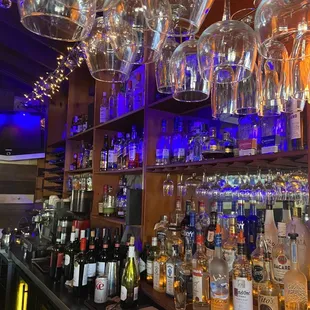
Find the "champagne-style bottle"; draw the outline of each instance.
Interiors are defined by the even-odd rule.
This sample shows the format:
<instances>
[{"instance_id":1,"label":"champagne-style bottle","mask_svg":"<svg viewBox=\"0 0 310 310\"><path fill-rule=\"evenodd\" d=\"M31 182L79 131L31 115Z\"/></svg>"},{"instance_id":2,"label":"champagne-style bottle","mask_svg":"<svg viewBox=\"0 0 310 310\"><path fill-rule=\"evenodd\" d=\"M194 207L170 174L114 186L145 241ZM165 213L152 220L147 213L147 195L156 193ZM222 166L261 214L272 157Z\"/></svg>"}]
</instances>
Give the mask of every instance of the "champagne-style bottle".
<instances>
[{"instance_id":1,"label":"champagne-style bottle","mask_svg":"<svg viewBox=\"0 0 310 310\"><path fill-rule=\"evenodd\" d=\"M139 282L137 268L136 270L135 256L134 237L131 237L130 244L128 252L128 257L121 281L121 309L132 309L137 307L138 300L138 296Z\"/></svg>"},{"instance_id":2,"label":"champagne-style bottle","mask_svg":"<svg viewBox=\"0 0 310 310\"><path fill-rule=\"evenodd\" d=\"M86 246L86 238L82 238L80 242L80 252L76 257L74 265L73 286L73 291L76 296L87 296L87 285L88 267L87 263Z\"/></svg>"},{"instance_id":3,"label":"champagne-style bottle","mask_svg":"<svg viewBox=\"0 0 310 310\"><path fill-rule=\"evenodd\" d=\"M61 231L62 229L60 225L57 230L56 244L53 249L51 253L50 262L50 277L55 281L59 281L61 277L62 273L62 269L64 256L64 250L62 246L61 245Z\"/></svg>"},{"instance_id":4,"label":"champagne-style bottle","mask_svg":"<svg viewBox=\"0 0 310 310\"><path fill-rule=\"evenodd\" d=\"M66 280L71 280L73 279L74 263L75 253L76 255L75 247L75 243L74 245L75 239L75 233L73 230L71 233L70 240L70 244L66 247L65 252L64 271L64 275Z\"/></svg>"}]
</instances>

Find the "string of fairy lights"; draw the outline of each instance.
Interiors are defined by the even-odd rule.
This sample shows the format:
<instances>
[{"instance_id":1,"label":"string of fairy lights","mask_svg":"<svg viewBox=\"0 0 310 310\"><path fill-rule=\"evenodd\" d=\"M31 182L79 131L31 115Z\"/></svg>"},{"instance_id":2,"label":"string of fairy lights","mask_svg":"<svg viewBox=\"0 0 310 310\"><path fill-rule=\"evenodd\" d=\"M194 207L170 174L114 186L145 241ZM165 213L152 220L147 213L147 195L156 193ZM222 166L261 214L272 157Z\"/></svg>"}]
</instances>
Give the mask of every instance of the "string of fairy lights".
<instances>
[{"instance_id":1,"label":"string of fairy lights","mask_svg":"<svg viewBox=\"0 0 310 310\"><path fill-rule=\"evenodd\" d=\"M53 95L59 92L61 83L65 80L68 80L68 76L76 67L80 67L84 60L85 59L83 46L82 43L78 43L72 47L68 47L68 56L59 55L57 58L57 68L52 72L47 72L47 77L40 76L38 80L34 84L32 92L28 94L24 94L25 99L24 105L27 107L43 106L41 105L44 104L46 98L52 98Z\"/></svg>"}]
</instances>

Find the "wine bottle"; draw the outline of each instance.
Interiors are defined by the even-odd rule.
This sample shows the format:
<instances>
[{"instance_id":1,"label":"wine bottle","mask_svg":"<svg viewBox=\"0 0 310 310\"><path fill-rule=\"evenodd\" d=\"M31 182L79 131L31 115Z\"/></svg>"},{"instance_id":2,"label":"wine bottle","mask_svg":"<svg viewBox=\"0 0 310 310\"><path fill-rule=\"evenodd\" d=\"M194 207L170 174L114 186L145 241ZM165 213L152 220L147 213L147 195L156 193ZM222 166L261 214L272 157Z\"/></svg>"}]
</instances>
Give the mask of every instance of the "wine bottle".
<instances>
[{"instance_id":1,"label":"wine bottle","mask_svg":"<svg viewBox=\"0 0 310 310\"><path fill-rule=\"evenodd\" d=\"M56 243L51 253L50 262L50 271L49 273L51 278L55 281L59 281L61 277L62 273L62 269L64 256L64 251L62 246L61 245L61 233L62 229L60 225L57 229L56 239Z\"/></svg>"},{"instance_id":2,"label":"wine bottle","mask_svg":"<svg viewBox=\"0 0 310 310\"><path fill-rule=\"evenodd\" d=\"M108 253L109 249L109 246L107 237L104 237L103 242L103 247L101 252L99 253L97 261L97 275L100 276L104 275L106 270L106 266L108 262L109 257Z\"/></svg>"},{"instance_id":3,"label":"wine bottle","mask_svg":"<svg viewBox=\"0 0 310 310\"><path fill-rule=\"evenodd\" d=\"M72 280L73 278L74 265L75 253L76 255L75 247L75 243L74 245L75 239L75 231L72 230L70 238L70 243L65 249L65 253L64 271L64 275L66 280Z\"/></svg>"},{"instance_id":4,"label":"wine bottle","mask_svg":"<svg viewBox=\"0 0 310 310\"><path fill-rule=\"evenodd\" d=\"M80 252L76 257L74 265L73 286L73 291L76 296L87 296L87 283L88 269L86 251L86 239L82 238L80 242Z\"/></svg>"},{"instance_id":5,"label":"wine bottle","mask_svg":"<svg viewBox=\"0 0 310 310\"><path fill-rule=\"evenodd\" d=\"M128 257L122 278L121 285L121 309L132 309L137 307L138 299L138 293L139 283L135 260L135 256L134 237L131 237L129 249L128 253Z\"/></svg>"},{"instance_id":6,"label":"wine bottle","mask_svg":"<svg viewBox=\"0 0 310 310\"><path fill-rule=\"evenodd\" d=\"M88 274L87 279L88 277L88 289L90 296L92 296L94 292L95 285L96 271L96 261L95 242L95 231L93 230L92 229L89 244L89 250L87 254Z\"/></svg>"}]
</instances>

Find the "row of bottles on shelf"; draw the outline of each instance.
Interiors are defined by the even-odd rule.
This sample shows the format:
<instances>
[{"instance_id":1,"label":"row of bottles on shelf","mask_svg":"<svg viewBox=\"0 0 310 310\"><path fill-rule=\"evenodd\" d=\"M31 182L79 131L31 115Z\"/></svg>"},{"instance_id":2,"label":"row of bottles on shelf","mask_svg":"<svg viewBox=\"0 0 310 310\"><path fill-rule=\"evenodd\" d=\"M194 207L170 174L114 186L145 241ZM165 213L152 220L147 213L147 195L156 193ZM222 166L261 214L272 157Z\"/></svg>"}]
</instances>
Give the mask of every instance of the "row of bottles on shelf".
<instances>
[{"instance_id":1,"label":"row of bottles on shelf","mask_svg":"<svg viewBox=\"0 0 310 310\"><path fill-rule=\"evenodd\" d=\"M70 136L73 136L80 133L85 131L90 128L88 124L88 115L86 114L81 114L83 115L79 115L73 116L70 131Z\"/></svg>"},{"instance_id":2,"label":"row of bottles on shelf","mask_svg":"<svg viewBox=\"0 0 310 310\"><path fill-rule=\"evenodd\" d=\"M141 136L139 137L135 126L132 126L132 132L125 135L119 131L116 137L109 139L109 135L104 135L103 147L100 154L100 171L114 170L131 169L135 168L142 167L143 159L144 148L143 131Z\"/></svg>"},{"instance_id":3,"label":"row of bottles on shelf","mask_svg":"<svg viewBox=\"0 0 310 310\"><path fill-rule=\"evenodd\" d=\"M185 132L184 120L178 116L174 120L174 130L171 136L167 131L167 121L162 119L161 126L161 133L158 139L156 147L156 165L165 165L171 163L195 162L203 160L239 156L273 153L290 150L300 150L306 148L306 127L304 123L305 117L300 113L295 113L291 115L281 114L283 115L275 117L265 117L261 119L255 115L244 116L239 119L238 133L236 128L226 128L221 135L215 126L209 128L204 122L198 121L189 121L187 135Z\"/></svg>"},{"instance_id":4,"label":"row of bottles on shelf","mask_svg":"<svg viewBox=\"0 0 310 310\"><path fill-rule=\"evenodd\" d=\"M102 202L98 202L98 211L99 215L104 215L102 216L108 217L115 216L119 218L125 218L127 209L127 192L128 188L127 183L127 179L124 177L119 180L119 186L116 195L113 195L113 187L108 185L104 185L103 192L103 197Z\"/></svg>"},{"instance_id":5,"label":"row of bottles on shelf","mask_svg":"<svg viewBox=\"0 0 310 310\"><path fill-rule=\"evenodd\" d=\"M79 152L73 154L73 160L71 164L70 165L70 170L87 169L87 168L91 169L93 164L93 145L91 144L85 143L82 141Z\"/></svg>"},{"instance_id":6,"label":"row of bottles on shelf","mask_svg":"<svg viewBox=\"0 0 310 310\"><path fill-rule=\"evenodd\" d=\"M74 190L89 191L93 191L93 185L92 174L84 174L80 175L68 176L67 186L67 190L70 191Z\"/></svg>"},{"instance_id":7,"label":"row of bottles on shelf","mask_svg":"<svg viewBox=\"0 0 310 310\"><path fill-rule=\"evenodd\" d=\"M253 305L258 305L258 309L268 309L273 310L284 309L307 309L308 297L307 289L310 278L310 254L309 250L310 224L309 219L305 224L301 218L301 208L297 207L292 203L284 202L282 221L276 225L272 203L267 202L265 212L258 213L254 200L250 204L249 214L246 216L244 200L233 203L229 214L223 213L223 202L218 202L212 205L210 215L206 211L205 205L201 200L198 204L200 210L196 212L195 204L190 200L186 201L186 213L182 213L181 200L177 199L176 208L170 216L170 224L167 216L163 216L161 221L154 226L156 237L152 237L152 247L148 250L147 261L147 282L151 284L156 291L167 294L174 297L176 309L185 309L188 302L193 303L193 309L211 309L229 309L232 304L234 309L253 309ZM294 212L291 218L291 206Z\"/></svg>"},{"instance_id":8,"label":"row of bottles on shelf","mask_svg":"<svg viewBox=\"0 0 310 310\"><path fill-rule=\"evenodd\" d=\"M124 114L128 113L141 108L144 106L144 88L142 80L141 73L138 72L136 75L136 79L133 84L133 80L128 80L126 89L121 89L119 93L116 93L115 84L112 84L109 98L106 92L103 92L102 97L102 102L100 106L100 123L104 123L115 118L119 117Z\"/></svg>"},{"instance_id":9,"label":"row of bottles on shelf","mask_svg":"<svg viewBox=\"0 0 310 310\"><path fill-rule=\"evenodd\" d=\"M127 309L136 306L138 301L138 292L140 276L140 272L145 274L145 266L146 256L143 252L140 260L139 254L135 249L135 239L131 234L127 234L127 241L122 243L118 228L114 231L114 235L112 238L111 230L107 228L91 230L90 229L78 231L73 225L69 243L65 245L64 238L62 238L61 226L58 226L56 242L52 250L50 260L50 277L56 282L60 281L64 278L69 286L73 286L73 293L80 298L87 297L93 299L95 303L100 304L105 303L108 297L120 296L122 308Z\"/></svg>"}]
</instances>

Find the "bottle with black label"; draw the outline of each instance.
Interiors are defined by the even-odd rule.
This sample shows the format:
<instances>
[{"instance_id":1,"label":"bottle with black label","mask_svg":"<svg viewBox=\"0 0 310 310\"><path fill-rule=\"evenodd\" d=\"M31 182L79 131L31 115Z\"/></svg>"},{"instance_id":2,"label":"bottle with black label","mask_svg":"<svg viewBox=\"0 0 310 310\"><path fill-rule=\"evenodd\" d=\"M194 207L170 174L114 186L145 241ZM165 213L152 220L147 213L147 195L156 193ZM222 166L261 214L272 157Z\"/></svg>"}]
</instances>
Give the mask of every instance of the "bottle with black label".
<instances>
[{"instance_id":1,"label":"bottle with black label","mask_svg":"<svg viewBox=\"0 0 310 310\"><path fill-rule=\"evenodd\" d=\"M61 233L62 229L60 225L57 230L56 243L51 253L50 262L50 271L49 273L51 278L55 281L59 281L61 277L62 273L64 254L64 250L62 246L61 245Z\"/></svg>"},{"instance_id":2,"label":"bottle with black label","mask_svg":"<svg viewBox=\"0 0 310 310\"><path fill-rule=\"evenodd\" d=\"M104 135L104 142L103 147L100 153L100 171L107 171L108 169L108 162L109 144L109 139L108 135Z\"/></svg>"},{"instance_id":3,"label":"bottle with black label","mask_svg":"<svg viewBox=\"0 0 310 310\"><path fill-rule=\"evenodd\" d=\"M79 297L83 296L87 296L87 292L88 292L87 288L88 268L86 250L86 238L82 238L80 242L80 252L76 257L74 265L73 286L73 291L75 295Z\"/></svg>"},{"instance_id":4,"label":"bottle with black label","mask_svg":"<svg viewBox=\"0 0 310 310\"><path fill-rule=\"evenodd\" d=\"M217 212L212 211L210 214L210 224L208 228L207 228L205 244L206 248L206 253L208 257L208 259L210 262L213 258L215 248L215 244L214 239L216 227L217 219Z\"/></svg>"},{"instance_id":5,"label":"bottle with black label","mask_svg":"<svg viewBox=\"0 0 310 310\"><path fill-rule=\"evenodd\" d=\"M70 244L66 247L64 255L65 255L64 266L64 275L66 280L71 280L73 279L74 263L75 253L76 255L75 247L75 243L74 245L75 239L75 232L72 228L72 230L70 238Z\"/></svg>"}]
</instances>

